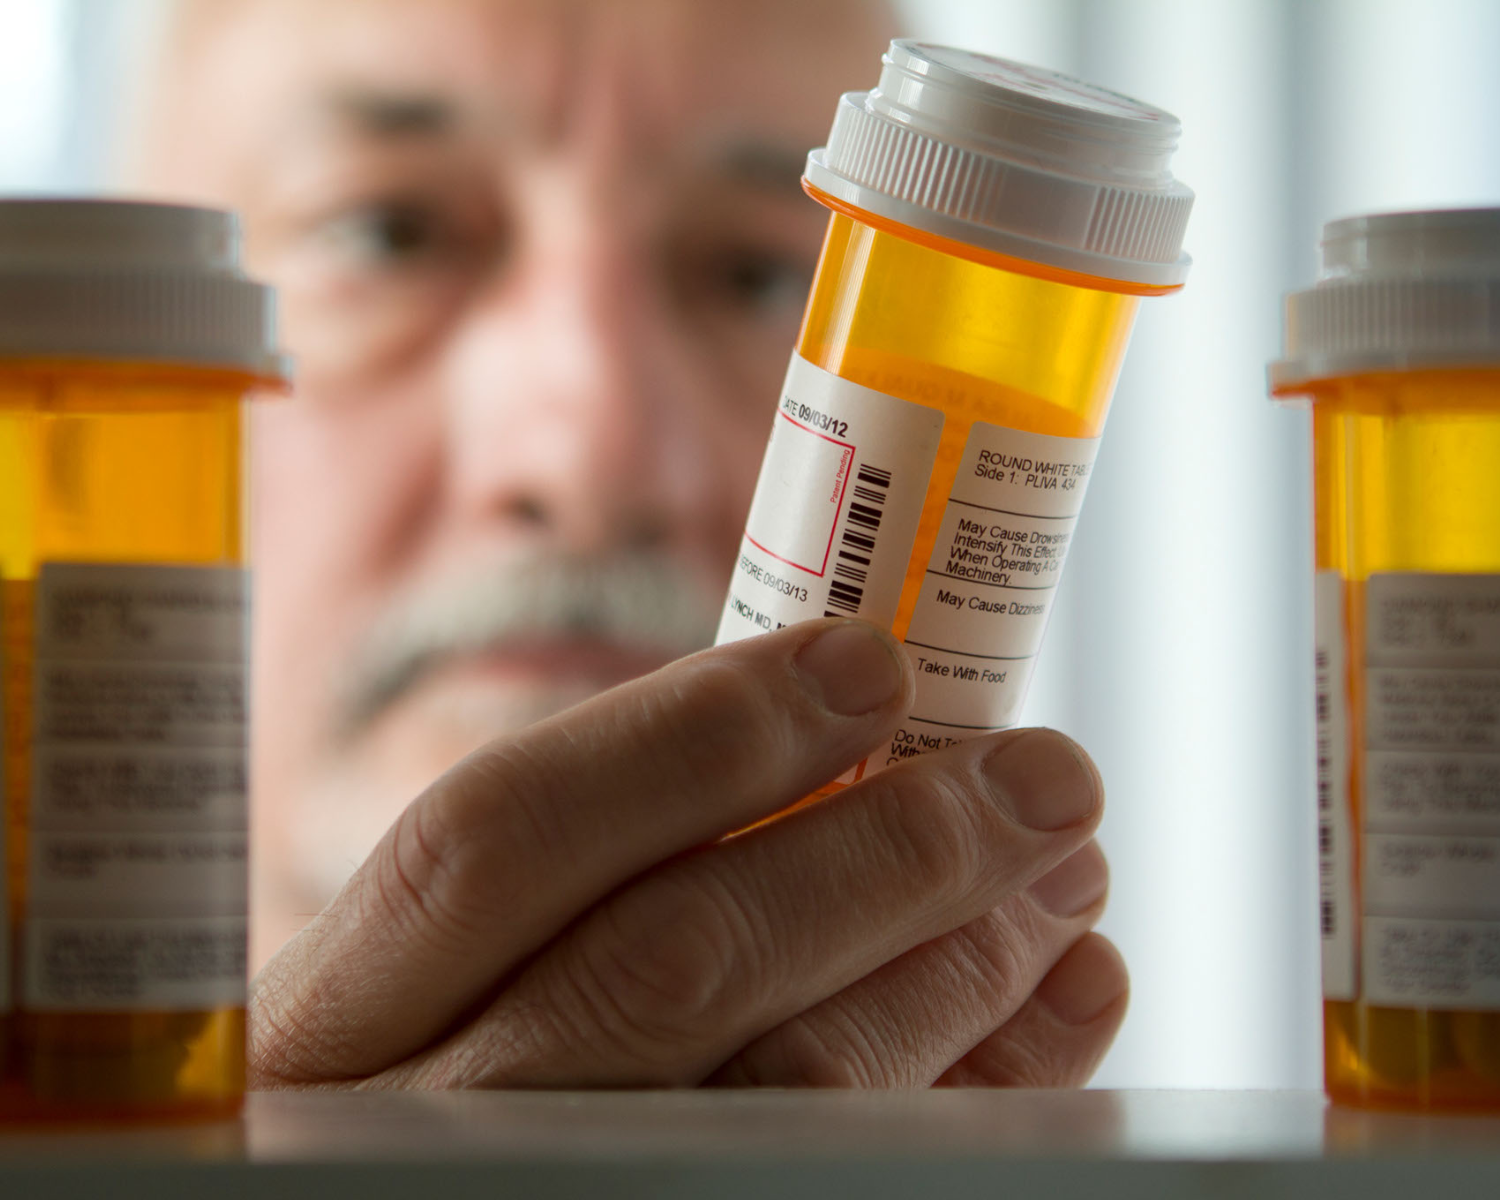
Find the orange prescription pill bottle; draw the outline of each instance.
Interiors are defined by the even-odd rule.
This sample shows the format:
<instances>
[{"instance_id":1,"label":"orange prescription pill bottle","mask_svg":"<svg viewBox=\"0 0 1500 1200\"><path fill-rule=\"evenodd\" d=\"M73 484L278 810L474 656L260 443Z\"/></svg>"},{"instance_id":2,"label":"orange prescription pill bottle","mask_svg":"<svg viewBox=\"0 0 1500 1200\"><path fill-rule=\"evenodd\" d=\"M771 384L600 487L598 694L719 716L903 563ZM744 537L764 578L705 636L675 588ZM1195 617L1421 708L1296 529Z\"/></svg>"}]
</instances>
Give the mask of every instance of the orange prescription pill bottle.
<instances>
[{"instance_id":1,"label":"orange prescription pill bottle","mask_svg":"<svg viewBox=\"0 0 1500 1200\"><path fill-rule=\"evenodd\" d=\"M0 206L0 745L4 853L0 860L0 1118L209 1116L235 1112L244 1092L246 951L246 592L242 409L248 391L281 380L269 291L240 273L237 223L227 214L194 208L109 202L5 201Z\"/></svg>"},{"instance_id":2,"label":"orange prescription pill bottle","mask_svg":"<svg viewBox=\"0 0 1500 1200\"><path fill-rule=\"evenodd\" d=\"M890 629L905 642L918 675L915 706L886 746L831 787L904 758L1016 723L1085 492L1139 298L1178 290L1189 266L1180 246L1193 195L1167 171L1180 124L1162 110L1050 71L941 46L898 39L890 45L877 89L841 97L827 145L809 155L803 186L833 213L796 348L785 381L718 635L721 643L817 616L858 616Z\"/></svg>"},{"instance_id":3,"label":"orange prescription pill bottle","mask_svg":"<svg viewBox=\"0 0 1500 1200\"><path fill-rule=\"evenodd\" d=\"M1500 214L1500 210L1390 213L1335 221L1323 229L1321 280L1287 300L1284 357L1269 369L1273 394L1310 400L1314 446L1317 780L1326 1089L1335 1100L1370 1106L1500 1109Z\"/></svg>"}]
</instances>

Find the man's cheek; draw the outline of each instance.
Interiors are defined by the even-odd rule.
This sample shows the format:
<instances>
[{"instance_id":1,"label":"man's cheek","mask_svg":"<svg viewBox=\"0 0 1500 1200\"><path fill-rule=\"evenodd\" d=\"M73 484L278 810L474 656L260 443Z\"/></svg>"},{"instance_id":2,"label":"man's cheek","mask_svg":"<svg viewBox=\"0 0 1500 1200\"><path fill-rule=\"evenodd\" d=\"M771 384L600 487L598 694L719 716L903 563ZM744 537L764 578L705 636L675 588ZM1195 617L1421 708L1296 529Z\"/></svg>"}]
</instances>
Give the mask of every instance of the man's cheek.
<instances>
[{"instance_id":1,"label":"man's cheek","mask_svg":"<svg viewBox=\"0 0 1500 1200\"><path fill-rule=\"evenodd\" d=\"M251 473L252 556L255 584L254 632L261 683L279 696L286 676L302 676L302 690L310 693L347 650L348 627L358 602L360 569L350 554L359 529L340 520L341 511L351 507L339 494L348 483L330 468L319 426L297 409L306 402L299 397L266 401L253 415Z\"/></svg>"},{"instance_id":2,"label":"man's cheek","mask_svg":"<svg viewBox=\"0 0 1500 1200\"><path fill-rule=\"evenodd\" d=\"M424 410L432 410L423 397L403 399L371 394L365 404L300 387L292 396L266 402L256 411L252 425L252 508L258 560L272 570L292 569L336 587L358 586L364 578L400 567L390 546L413 529L412 515L430 504L431 457L439 453Z\"/></svg>"}]
</instances>

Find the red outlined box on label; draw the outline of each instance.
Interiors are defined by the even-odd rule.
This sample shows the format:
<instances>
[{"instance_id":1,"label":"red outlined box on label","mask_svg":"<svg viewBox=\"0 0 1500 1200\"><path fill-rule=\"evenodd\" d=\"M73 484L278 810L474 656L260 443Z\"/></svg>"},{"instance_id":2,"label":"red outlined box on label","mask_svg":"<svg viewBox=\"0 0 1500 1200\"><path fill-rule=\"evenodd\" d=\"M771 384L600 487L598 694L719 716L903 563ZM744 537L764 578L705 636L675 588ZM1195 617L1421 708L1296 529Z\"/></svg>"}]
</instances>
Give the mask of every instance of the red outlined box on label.
<instances>
[{"instance_id":1,"label":"red outlined box on label","mask_svg":"<svg viewBox=\"0 0 1500 1200\"><path fill-rule=\"evenodd\" d=\"M758 549L781 562L820 578L826 572L837 522L852 471L856 446L819 432L780 411L763 471L763 481L774 481L772 488L761 488L747 522L746 538Z\"/></svg>"}]
</instances>

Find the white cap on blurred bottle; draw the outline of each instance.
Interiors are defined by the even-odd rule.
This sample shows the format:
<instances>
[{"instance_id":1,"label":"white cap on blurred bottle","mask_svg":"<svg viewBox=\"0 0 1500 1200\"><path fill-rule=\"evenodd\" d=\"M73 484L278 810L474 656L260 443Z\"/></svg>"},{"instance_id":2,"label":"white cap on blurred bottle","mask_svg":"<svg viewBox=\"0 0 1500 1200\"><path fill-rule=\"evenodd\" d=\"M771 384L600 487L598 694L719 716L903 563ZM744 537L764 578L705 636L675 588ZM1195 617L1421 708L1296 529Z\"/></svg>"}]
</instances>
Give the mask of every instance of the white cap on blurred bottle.
<instances>
[{"instance_id":1,"label":"white cap on blurred bottle","mask_svg":"<svg viewBox=\"0 0 1500 1200\"><path fill-rule=\"evenodd\" d=\"M1289 294L1286 301L1284 357L1268 368L1272 389L1282 389L1323 378L1396 370L1500 365L1500 208L1392 213L1356 216L1329 222L1322 233L1322 273L1316 286Z\"/></svg>"},{"instance_id":2,"label":"white cap on blurred bottle","mask_svg":"<svg viewBox=\"0 0 1500 1200\"><path fill-rule=\"evenodd\" d=\"M270 378L284 378L287 365L276 350L274 291L247 278L241 269L239 226L233 214L205 208L108 200L0 200L0 356L86 358L177 363L243 370Z\"/></svg>"}]
</instances>

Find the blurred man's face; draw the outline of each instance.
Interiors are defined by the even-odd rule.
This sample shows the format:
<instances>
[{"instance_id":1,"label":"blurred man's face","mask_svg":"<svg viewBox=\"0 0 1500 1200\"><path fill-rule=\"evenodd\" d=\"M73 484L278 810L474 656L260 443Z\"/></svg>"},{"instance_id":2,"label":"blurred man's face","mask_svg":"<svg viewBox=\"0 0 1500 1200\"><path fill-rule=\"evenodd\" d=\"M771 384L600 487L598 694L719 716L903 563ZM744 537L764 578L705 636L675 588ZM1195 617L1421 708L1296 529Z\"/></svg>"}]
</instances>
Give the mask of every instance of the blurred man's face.
<instances>
[{"instance_id":1,"label":"blurred man's face","mask_svg":"<svg viewBox=\"0 0 1500 1200\"><path fill-rule=\"evenodd\" d=\"M477 744L705 643L711 636L825 220L795 186L804 152L824 139L837 91L869 82L888 31L878 7L858 0L593 0L233 0L190 6L164 84L149 183L157 190L241 209L254 271L280 288L285 343L296 359L296 395L255 412L256 626L255 764L259 862L290 869L261 883L303 911L315 910L420 787ZM289 933L284 912L265 945Z\"/></svg>"}]
</instances>

